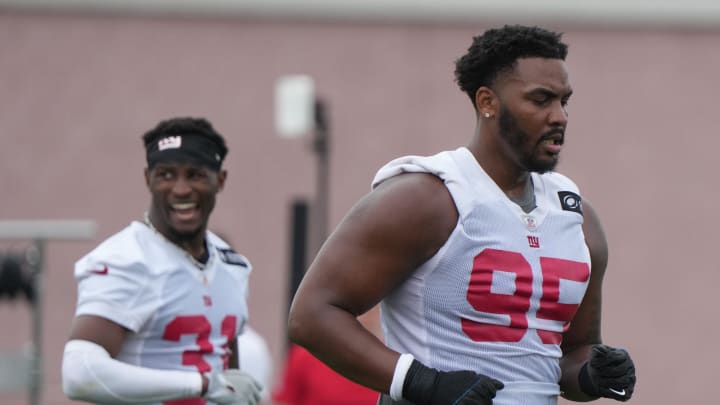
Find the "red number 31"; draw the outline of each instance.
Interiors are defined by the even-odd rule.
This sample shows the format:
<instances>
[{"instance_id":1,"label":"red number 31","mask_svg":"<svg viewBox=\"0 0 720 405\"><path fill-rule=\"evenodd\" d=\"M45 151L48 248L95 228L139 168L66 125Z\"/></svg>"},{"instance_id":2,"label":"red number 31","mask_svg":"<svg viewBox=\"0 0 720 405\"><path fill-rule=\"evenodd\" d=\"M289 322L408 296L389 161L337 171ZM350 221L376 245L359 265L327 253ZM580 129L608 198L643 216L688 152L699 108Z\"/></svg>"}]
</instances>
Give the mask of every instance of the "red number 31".
<instances>
[{"instance_id":1,"label":"red number 31","mask_svg":"<svg viewBox=\"0 0 720 405\"><path fill-rule=\"evenodd\" d=\"M509 325L499 325L476 322L462 317L462 329L468 337L477 342L519 342L528 330L528 314L531 304L533 277L531 265L521 253L494 249L486 249L475 257L466 299L476 311L510 316ZM536 318L563 322L566 329L580 304L559 303L561 279L585 283L589 279L590 271L587 263L554 258L540 257L540 265L543 279L540 305L536 314ZM492 292L493 274L495 270L515 274L514 293L510 294L496 293ZM546 344L559 344L562 337L561 333L548 330L536 329L541 341Z\"/></svg>"},{"instance_id":2,"label":"red number 31","mask_svg":"<svg viewBox=\"0 0 720 405\"><path fill-rule=\"evenodd\" d=\"M167 325L163 335L163 339L176 342L180 341L182 335L196 335L197 350L187 350L182 353L182 364L196 367L199 372L206 372L211 370L211 367L202 356L213 353L214 349L209 337L211 332L211 323L204 315L193 315L191 316L179 316L175 318ZM225 354L223 357L223 368L227 368L230 351L228 344L234 337L237 321L237 317L233 315L224 316L221 326L221 334L227 338L226 342L222 347ZM190 398L181 400L169 401L162 403L165 405L205 405L206 401L201 398Z\"/></svg>"}]
</instances>

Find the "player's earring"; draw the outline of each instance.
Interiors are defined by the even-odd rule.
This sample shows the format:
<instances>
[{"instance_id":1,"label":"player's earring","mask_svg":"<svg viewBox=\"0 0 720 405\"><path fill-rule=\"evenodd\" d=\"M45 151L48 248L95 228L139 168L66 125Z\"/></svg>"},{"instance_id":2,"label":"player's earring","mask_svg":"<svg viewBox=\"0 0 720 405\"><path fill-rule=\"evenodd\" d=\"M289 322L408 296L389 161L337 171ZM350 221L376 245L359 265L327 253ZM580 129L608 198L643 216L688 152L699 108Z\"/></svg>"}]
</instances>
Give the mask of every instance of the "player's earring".
<instances>
[{"instance_id":1,"label":"player's earring","mask_svg":"<svg viewBox=\"0 0 720 405\"><path fill-rule=\"evenodd\" d=\"M491 116L489 112L485 112L484 114L485 118L490 118Z\"/></svg>"}]
</instances>

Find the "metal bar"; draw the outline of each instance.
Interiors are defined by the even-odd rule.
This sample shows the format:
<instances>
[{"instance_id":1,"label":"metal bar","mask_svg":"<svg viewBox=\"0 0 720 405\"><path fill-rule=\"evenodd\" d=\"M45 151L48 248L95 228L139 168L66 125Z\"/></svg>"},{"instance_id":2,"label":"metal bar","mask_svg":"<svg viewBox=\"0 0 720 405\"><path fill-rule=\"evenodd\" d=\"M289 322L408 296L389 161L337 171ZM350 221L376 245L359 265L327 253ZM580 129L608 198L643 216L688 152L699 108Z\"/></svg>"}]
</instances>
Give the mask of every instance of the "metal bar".
<instances>
[{"instance_id":1,"label":"metal bar","mask_svg":"<svg viewBox=\"0 0 720 405\"><path fill-rule=\"evenodd\" d=\"M29 405L39 405L40 401L43 384L43 363L42 359L43 351L42 341L43 333L43 313L44 283L43 276L45 249L46 241L38 238L35 242L35 248L34 257L31 259L34 272L35 296L35 300L33 304L32 335L32 352L30 372L31 373L29 387Z\"/></svg>"},{"instance_id":2,"label":"metal bar","mask_svg":"<svg viewBox=\"0 0 720 405\"><path fill-rule=\"evenodd\" d=\"M90 239L95 235L97 227L95 221L85 220L6 220L0 222L0 240L4 239L21 240L86 240Z\"/></svg>"},{"instance_id":3,"label":"metal bar","mask_svg":"<svg viewBox=\"0 0 720 405\"><path fill-rule=\"evenodd\" d=\"M43 348L42 344L43 332L43 311L44 283L45 247L48 240L84 240L91 239L96 233L96 225L94 221L86 220L6 220L0 222L0 240L34 240L34 252L28 256L28 260L33 270L33 278L35 293L34 301L32 307L32 348L29 373L28 396L30 405L40 405L43 383Z\"/></svg>"},{"instance_id":4,"label":"metal bar","mask_svg":"<svg viewBox=\"0 0 720 405\"><path fill-rule=\"evenodd\" d=\"M669 27L690 29L695 28L720 28L720 2L713 0L662 1L658 0L543 0L507 0L503 1L489 0L316 0L308 1L286 0L15 0L0 0L0 9L51 12L107 13L125 15L200 16L252 18L275 18L290 19L378 21L386 20L436 23L441 22L464 22L474 24L491 21L512 21L516 23L554 24L565 23L581 26L592 25L622 27L654 26L665 29Z\"/></svg>"}]
</instances>

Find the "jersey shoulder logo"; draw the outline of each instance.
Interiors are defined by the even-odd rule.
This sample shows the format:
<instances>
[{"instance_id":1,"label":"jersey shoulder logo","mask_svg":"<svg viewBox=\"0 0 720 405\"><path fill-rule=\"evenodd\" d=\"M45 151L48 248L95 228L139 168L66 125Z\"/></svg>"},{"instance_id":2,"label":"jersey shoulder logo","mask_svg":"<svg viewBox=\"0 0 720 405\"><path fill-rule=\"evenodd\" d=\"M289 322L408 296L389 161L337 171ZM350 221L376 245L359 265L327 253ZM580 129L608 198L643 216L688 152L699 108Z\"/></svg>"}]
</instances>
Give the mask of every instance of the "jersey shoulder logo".
<instances>
[{"instance_id":1,"label":"jersey shoulder logo","mask_svg":"<svg viewBox=\"0 0 720 405\"><path fill-rule=\"evenodd\" d=\"M571 211L583 215L582 208L582 201L581 197L577 194L573 192L569 191L559 191L558 194L559 199L562 210Z\"/></svg>"},{"instance_id":2,"label":"jersey shoulder logo","mask_svg":"<svg viewBox=\"0 0 720 405\"><path fill-rule=\"evenodd\" d=\"M238 265L246 268L248 267L248 263L244 257L233 250L229 249L217 248L220 257L222 261L228 264L233 265Z\"/></svg>"},{"instance_id":3,"label":"jersey shoulder logo","mask_svg":"<svg viewBox=\"0 0 720 405\"><path fill-rule=\"evenodd\" d=\"M87 270L89 273L101 275L107 275L109 272L108 266L106 265L105 265L101 268L94 268Z\"/></svg>"}]
</instances>

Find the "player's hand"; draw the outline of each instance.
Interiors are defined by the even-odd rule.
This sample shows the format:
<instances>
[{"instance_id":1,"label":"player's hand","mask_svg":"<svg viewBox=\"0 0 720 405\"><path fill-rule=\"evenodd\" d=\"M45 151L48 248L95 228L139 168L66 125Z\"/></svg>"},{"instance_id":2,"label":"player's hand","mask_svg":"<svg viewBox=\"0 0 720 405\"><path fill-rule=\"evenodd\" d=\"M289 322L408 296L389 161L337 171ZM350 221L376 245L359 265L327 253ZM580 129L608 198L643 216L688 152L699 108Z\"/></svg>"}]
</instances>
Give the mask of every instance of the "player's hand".
<instances>
[{"instance_id":1,"label":"player's hand","mask_svg":"<svg viewBox=\"0 0 720 405\"><path fill-rule=\"evenodd\" d=\"M403 386L403 397L418 405L491 405L497 391L503 388L503 383L492 378L470 371L455 371L445 372L427 367L414 359L405 378Z\"/></svg>"},{"instance_id":2,"label":"player's hand","mask_svg":"<svg viewBox=\"0 0 720 405\"><path fill-rule=\"evenodd\" d=\"M614 348L604 345L597 345L593 347L590 359L583 368L586 369L586 376L580 378L581 387L587 394L598 397L604 397L622 401L626 401L630 399L633 393L636 381L635 366L627 351L619 348Z\"/></svg>"},{"instance_id":3,"label":"player's hand","mask_svg":"<svg viewBox=\"0 0 720 405\"><path fill-rule=\"evenodd\" d=\"M230 369L220 372L214 372L205 374L208 379L208 388L204 398L221 405L254 405L258 403L261 397L262 386L252 377L246 373L236 369Z\"/></svg>"}]
</instances>

